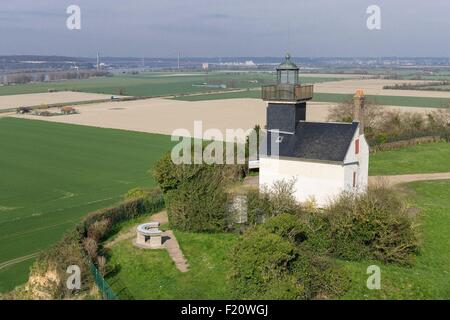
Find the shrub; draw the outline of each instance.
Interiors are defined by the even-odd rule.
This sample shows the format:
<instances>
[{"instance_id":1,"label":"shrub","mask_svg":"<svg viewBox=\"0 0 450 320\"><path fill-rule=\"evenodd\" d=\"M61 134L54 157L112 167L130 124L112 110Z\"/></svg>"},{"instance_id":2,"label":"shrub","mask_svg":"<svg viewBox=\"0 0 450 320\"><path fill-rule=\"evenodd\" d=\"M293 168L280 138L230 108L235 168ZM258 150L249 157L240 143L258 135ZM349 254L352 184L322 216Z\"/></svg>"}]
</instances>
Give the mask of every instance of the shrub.
<instances>
[{"instance_id":1,"label":"shrub","mask_svg":"<svg viewBox=\"0 0 450 320\"><path fill-rule=\"evenodd\" d=\"M94 222L92 225L91 224L88 228L87 236L92 239L98 242L99 241L107 234L110 229L111 224L109 219L105 219Z\"/></svg>"},{"instance_id":2,"label":"shrub","mask_svg":"<svg viewBox=\"0 0 450 320\"><path fill-rule=\"evenodd\" d=\"M171 226L177 229L185 231L198 231L196 232L208 231L212 232L219 231L223 231L227 226L227 196L224 188L225 186L220 171L217 171L212 168L205 167L194 176L191 176L190 179L183 182L175 189L168 191L166 195L166 199L169 222Z\"/></svg>"},{"instance_id":3,"label":"shrub","mask_svg":"<svg viewBox=\"0 0 450 320\"><path fill-rule=\"evenodd\" d=\"M237 244L231 255L232 269L231 277L233 291L238 299L311 299L338 296L346 287L346 278L340 275L336 268L327 257L316 253L309 250L309 246L304 244L308 242L308 229L296 215L283 214L270 219L263 224L249 230L244 236L241 242Z\"/></svg>"},{"instance_id":4,"label":"shrub","mask_svg":"<svg viewBox=\"0 0 450 320\"><path fill-rule=\"evenodd\" d=\"M85 250L88 254L91 259L91 260L96 261L98 249L98 245L97 241L91 238L85 238L83 241L84 248Z\"/></svg>"},{"instance_id":5,"label":"shrub","mask_svg":"<svg viewBox=\"0 0 450 320\"><path fill-rule=\"evenodd\" d=\"M299 205L296 201L294 194L294 188L295 180L281 180L274 183L272 186L263 188L263 190L251 189L247 191L247 207L248 223L252 225L264 222L267 219L274 216L285 213L295 213L300 209Z\"/></svg>"},{"instance_id":6,"label":"shrub","mask_svg":"<svg viewBox=\"0 0 450 320\"><path fill-rule=\"evenodd\" d=\"M103 277L106 276L107 265L107 261L105 257L103 256L98 256L97 260L98 268L98 269Z\"/></svg>"},{"instance_id":7,"label":"shrub","mask_svg":"<svg viewBox=\"0 0 450 320\"><path fill-rule=\"evenodd\" d=\"M343 194L326 209L329 223L330 233L332 241L332 250L335 255L344 259L355 260L366 258L373 258L387 263L392 262L402 264L408 264L412 262L413 254L418 252L417 239L413 223L406 213L406 207L399 197L396 192L384 186L373 186L365 194L355 194L347 193Z\"/></svg>"},{"instance_id":8,"label":"shrub","mask_svg":"<svg viewBox=\"0 0 450 320\"><path fill-rule=\"evenodd\" d=\"M242 166L197 164L189 165L184 164L176 165L171 160L170 154L166 154L158 163L154 172L154 176L164 194L165 200L167 204L167 209L169 221L172 227L180 230L189 231L209 231L211 232L222 231L228 228L231 218L228 214L227 209L227 197L226 188L232 183L241 178L244 172Z\"/></svg>"},{"instance_id":9,"label":"shrub","mask_svg":"<svg viewBox=\"0 0 450 320\"><path fill-rule=\"evenodd\" d=\"M88 236L89 232L93 233L95 231L91 228L97 228L95 238L101 239L106 236L113 226L122 221L133 219L140 215L157 212L164 207L164 200L161 191L158 189L151 189L147 197L133 198L118 204L118 205L93 212L89 214L83 219L82 223L78 225L77 229L84 237ZM106 219L109 222L108 228L103 228L100 230L101 225L99 224L95 227L93 227L94 224ZM104 234L99 234L101 230Z\"/></svg>"},{"instance_id":10,"label":"shrub","mask_svg":"<svg viewBox=\"0 0 450 320\"><path fill-rule=\"evenodd\" d=\"M206 169L220 172L220 178L223 182L225 184L231 183L245 177L245 168L241 165L235 165L215 164L211 165L207 164L173 164L170 153L162 157L157 163L153 172L153 176L164 194L171 190L177 189L180 184L185 183L193 179L202 171L206 170Z\"/></svg>"}]
</instances>

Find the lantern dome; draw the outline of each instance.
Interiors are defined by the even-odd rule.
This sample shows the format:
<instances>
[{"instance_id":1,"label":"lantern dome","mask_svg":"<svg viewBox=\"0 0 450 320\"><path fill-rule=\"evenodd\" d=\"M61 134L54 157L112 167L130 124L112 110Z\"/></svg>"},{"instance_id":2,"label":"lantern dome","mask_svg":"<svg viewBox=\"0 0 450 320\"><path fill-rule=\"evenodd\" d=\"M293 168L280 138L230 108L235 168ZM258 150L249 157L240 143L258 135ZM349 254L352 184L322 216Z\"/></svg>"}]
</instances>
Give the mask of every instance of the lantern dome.
<instances>
[{"instance_id":1,"label":"lantern dome","mask_svg":"<svg viewBox=\"0 0 450 320\"><path fill-rule=\"evenodd\" d=\"M277 72L277 80L278 84L285 84L296 85L299 83L298 78L299 72L299 68L296 64L291 61L291 57L288 53L285 58L285 61L282 63L276 68Z\"/></svg>"}]
</instances>

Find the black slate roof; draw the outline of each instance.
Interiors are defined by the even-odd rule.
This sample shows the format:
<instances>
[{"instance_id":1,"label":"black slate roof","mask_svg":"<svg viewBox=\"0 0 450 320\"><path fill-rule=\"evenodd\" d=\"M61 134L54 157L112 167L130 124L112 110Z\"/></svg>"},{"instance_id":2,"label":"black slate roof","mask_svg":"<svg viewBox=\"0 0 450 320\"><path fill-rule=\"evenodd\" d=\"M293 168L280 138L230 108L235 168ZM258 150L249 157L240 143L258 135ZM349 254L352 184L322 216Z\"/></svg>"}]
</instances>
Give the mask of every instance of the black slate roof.
<instances>
[{"instance_id":1,"label":"black slate roof","mask_svg":"<svg viewBox=\"0 0 450 320\"><path fill-rule=\"evenodd\" d=\"M278 133L282 140L278 144L280 157L290 157L314 160L327 161L334 161L339 162L344 160L347 152L358 127L358 122L348 123L329 123L307 122L298 122L296 129L295 134L290 134ZM270 142L268 147L270 150Z\"/></svg>"}]
</instances>

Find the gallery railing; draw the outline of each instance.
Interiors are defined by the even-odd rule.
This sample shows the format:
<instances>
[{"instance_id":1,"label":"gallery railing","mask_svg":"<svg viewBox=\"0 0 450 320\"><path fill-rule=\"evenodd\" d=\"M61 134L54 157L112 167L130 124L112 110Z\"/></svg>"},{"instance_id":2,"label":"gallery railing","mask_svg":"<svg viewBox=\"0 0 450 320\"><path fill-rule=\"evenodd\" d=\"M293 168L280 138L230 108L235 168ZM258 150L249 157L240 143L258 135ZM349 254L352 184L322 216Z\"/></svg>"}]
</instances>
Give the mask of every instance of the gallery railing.
<instances>
[{"instance_id":1,"label":"gallery railing","mask_svg":"<svg viewBox=\"0 0 450 320\"><path fill-rule=\"evenodd\" d=\"M308 85L304 86L300 85L271 85L267 86L262 86L262 99L266 101L303 101L312 100L314 91L313 85Z\"/></svg>"}]
</instances>

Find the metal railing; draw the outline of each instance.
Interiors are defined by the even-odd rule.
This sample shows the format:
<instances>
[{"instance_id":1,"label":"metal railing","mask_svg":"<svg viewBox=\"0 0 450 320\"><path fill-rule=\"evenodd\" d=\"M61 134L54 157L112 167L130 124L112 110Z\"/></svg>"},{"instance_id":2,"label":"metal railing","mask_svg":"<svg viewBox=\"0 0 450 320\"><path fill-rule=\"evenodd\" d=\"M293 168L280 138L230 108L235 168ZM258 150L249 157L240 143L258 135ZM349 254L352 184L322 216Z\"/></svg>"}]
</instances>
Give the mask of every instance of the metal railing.
<instances>
[{"instance_id":1,"label":"metal railing","mask_svg":"<svg viewBox=\"0 0 450 320\"><path fill-rule=\"evenodd\" d=\"M302 86L300 85L271 85L267 86L262 86L262 99L266 101L301 101L312 100L314 91L313 89L313 85Z\"/></svg>"}]
</instances>

